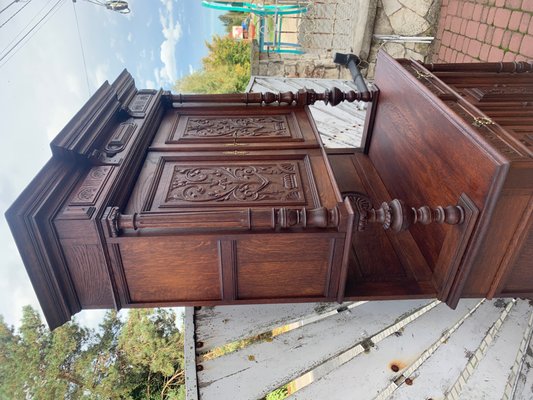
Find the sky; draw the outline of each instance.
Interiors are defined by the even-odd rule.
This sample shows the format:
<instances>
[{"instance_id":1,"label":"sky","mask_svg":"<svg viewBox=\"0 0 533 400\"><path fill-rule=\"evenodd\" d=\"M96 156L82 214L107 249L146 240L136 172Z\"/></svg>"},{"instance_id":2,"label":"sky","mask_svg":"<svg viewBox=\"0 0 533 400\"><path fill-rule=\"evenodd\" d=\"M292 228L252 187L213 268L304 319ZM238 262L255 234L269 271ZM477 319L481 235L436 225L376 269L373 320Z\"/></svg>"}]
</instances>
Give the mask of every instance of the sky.
<instances>
[{"instance_id":1,"label":"sky","mask_svg":"<svg viewBox=\"0 0 533 400\"><path fill-rule=\"evenodd\" d=\"M123 15L84 0L31 0L27 7L23 1L9 5L14 0L0 0L0 30L0 100L1 120L0 139L3 144L0 166L0 312L8 324L17 326L22 314L22 306L29 304L40 310L38 302L4 217L5 211L51 156L49 143L105 80L112 82L125 67L134 76L137 88L156 88L172 89L176 80L201 67L201 58L208 53L204 43L214 34L224 34L224 29L218 18L221 12L201 7L201 0L129 0L131 14ZM95 327L104 313L97 311L82 311L77 318L84 325ZM6 53L48 10L52 10L39 26L30 33L12 53ZM76 22L77 17L81 39L81 47ZM24 7L9 21L10 16Z\"/></svg>"}]
</instances>

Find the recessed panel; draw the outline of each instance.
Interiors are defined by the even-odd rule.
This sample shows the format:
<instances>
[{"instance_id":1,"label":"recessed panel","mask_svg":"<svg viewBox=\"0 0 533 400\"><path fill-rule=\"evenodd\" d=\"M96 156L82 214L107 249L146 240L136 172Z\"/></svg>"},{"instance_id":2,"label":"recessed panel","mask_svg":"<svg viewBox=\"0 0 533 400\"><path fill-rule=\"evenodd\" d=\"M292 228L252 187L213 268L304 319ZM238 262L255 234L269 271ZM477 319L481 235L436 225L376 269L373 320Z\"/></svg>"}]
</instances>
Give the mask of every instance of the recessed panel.
<instances>
[{"instance_id":1,"label":"recessed panel","mask_svg":"<svg viewBox=\"0 0 533 400\"><path fill-rule=\"evenodd\" d=\"M177 115L172 131L166 142L167 144L190 143L202 143L263 142L268 141L285 142L304 141L303 137L293 112L286 112L272 115L251 114L209 115L202 114L182 115Z\"/></svg>"},{"instance_id":2,"label":"recessed panel","mask_svg":"<svg viewBox=\"0 0 533 400\"><path fill-rule=\"evenodd\" d=\"M259 116L253 117L249 116L221 117L185 116L180 119L175 136L177 135L180 139L190 141L194 140L211 139L215 140L226 139L258 139L262 140L266 138L292 138L286 115L274 115L272 116Z\"/></svg>"},{"instance_id":3,"label":"recessed panel","mask_svg":"<svg viewBox=\"0 0 533 400\"><path fill-rule=\"evenodd\" d=\"M253 150L319 148L320 142L319 135L309 118L310 112L306 107L294 106L282 106L268 107L237 105L225 106L221 105L217 107L211 106L178 107L167 111L150 147L151 151L174 151L183 152L192 151L217 150L222 151L234 148L248 151Z\"/></svg>"},{"instance_id":4,"label":"recessed panel","mask_svg":"<svg viewBox=\"0 0 533 400\"><path fill-rule=\"evenodd\" d=\"M134 303L159 302L170 302L202 300L221 300L221 290L217 241L198 236L194 237L157 237L135 238L131 240L124 240L120 245L121 258L130 299Z\"/></svg>"},{"instance_id":5,"label":"recessed panel","mask_svg":"<svg viewBox=\"0 0 533 400\"><path fill-rule=\"evenodd\" d=\"M146 203L144 209L148 210L207 207L233 207L296 206L317 207L318 205L314 199L318 197L313 193L315 186L307 157L296 161L295 159L264 161L260 160L238 161L225 160L215 161L178 161L174 159L162 157L158 169L160 175L155 177L151 191L154 195L152 204ZM148 196L146 201L151 201L152 196Z\"/></svg>"},{"instance_id":6,"label":"recessed panel","mask_svg":"<svg viewBox=\"0 0 533 400\"><path fill-rule=\"evenodd\" d=\"M310 297L325 297L329 286L330 262L332 255L332 239L327 237L310 237L306 235L268 235L251 239L239 240L237 247L237 264L238 272L237 295L239 299L258 299L281 298Z\"/></svg>"}]
</instances>

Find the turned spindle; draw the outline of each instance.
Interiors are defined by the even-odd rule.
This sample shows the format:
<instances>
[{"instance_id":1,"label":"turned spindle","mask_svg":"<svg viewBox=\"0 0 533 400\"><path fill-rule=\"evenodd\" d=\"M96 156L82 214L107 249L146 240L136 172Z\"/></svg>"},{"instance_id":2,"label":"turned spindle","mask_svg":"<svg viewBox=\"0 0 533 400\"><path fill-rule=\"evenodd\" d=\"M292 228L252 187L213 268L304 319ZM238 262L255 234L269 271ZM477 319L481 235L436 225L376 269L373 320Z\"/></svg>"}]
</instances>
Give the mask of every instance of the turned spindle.
<instances>
[{"instance_id":1,"label":"turned spindle","mask_svg":"<svg viewBox=\"0 0 533 400\"><path fill-rule=\"evenodd\" d=\"M113 237L118 237L125 231L150 230L170 230L176 232L186 232L210 230L220 230L251 231L256 230L263 231L269 229L334 229L339 227L340 221L339 207L330 208L320 207L311 209L305 208L288 208L254 209L250 208L242 210L185 211L170 213L146 213L122 214L118 207L109 207L106 212L105 217L109 235Z\"/></svg>"},{"instance_id":2,"label":"turned spindle","mask_svg":"<svg viewBox=\"0 0 533 400\"><path fill-rule=\"evenodd\" d=\"M344 101L351 102L357 101L368 102L372 101L373 92L365 91L361 92L352 90L347 91L343 91L335 87L320 93L316 92L311 89L301 89L296 92L282 92L276 93L272 92L254 93L220 94L173 94L169 92L164 92L163 98L168 105L173 106L185 103L206 103L229 104L239 103L250 104L260 104L267 105L275 103L283 105L313 105L317 100L335 106Z\"/></svg>"},{"instance_id":3,"label":"turned spindle","mask_svg":"<svg viewBox=\"0 0 533 400\"><path fill-rule=\"evenodd\" d=\"M425 205L417 208L406 206L402 200L395 199L390 202L383 202L379 208L374 208L366 195L354 192L348 192L343 194L349 199L353 206L355 212L354 225L354 230L359 231L363 231L368 223L378 223L382 225L384 229L398 232L408 230L410 226L417 224L421 224L425 225L434 223L454 225L461 224L464 220L464 209L460 206L451 206L443 207L439 206L434 208Z\"/></svg>"}]
</instances>

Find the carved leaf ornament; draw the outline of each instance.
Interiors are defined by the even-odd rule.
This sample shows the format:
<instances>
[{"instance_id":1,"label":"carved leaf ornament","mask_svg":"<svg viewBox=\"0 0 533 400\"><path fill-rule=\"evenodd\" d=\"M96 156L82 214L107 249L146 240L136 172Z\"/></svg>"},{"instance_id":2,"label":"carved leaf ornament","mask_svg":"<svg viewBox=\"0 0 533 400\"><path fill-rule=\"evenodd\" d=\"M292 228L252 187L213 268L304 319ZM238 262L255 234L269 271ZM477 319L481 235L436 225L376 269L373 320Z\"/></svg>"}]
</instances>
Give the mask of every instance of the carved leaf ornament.
<instances>
[{"instance_id":1,"label":"carved leaf ornament","mask_svg":"<svg viewBox=\"0 0 533 400\"><path fill-rule=\"evenodd\" d=\"M221 202L288 201L296 201L304 199L304 194L298 183L297 165L292 163L279 164L220 166L176 166L175 165L166 202L208 202L212 201Z\"/></svg>"},{"instance_id":2,"label":"carved leaf ornament","mask_svg":"<svg viewBox=\"0 0 533 400\"><path fill-rule=\"evenodd\" d=\"M209 118L211 119L190 118L183 137L259 137L270 137L291 136L287 128L285 119L282 117L269 117L253 118L248 117L244 118Z\"/></svg>"}]
</instances>

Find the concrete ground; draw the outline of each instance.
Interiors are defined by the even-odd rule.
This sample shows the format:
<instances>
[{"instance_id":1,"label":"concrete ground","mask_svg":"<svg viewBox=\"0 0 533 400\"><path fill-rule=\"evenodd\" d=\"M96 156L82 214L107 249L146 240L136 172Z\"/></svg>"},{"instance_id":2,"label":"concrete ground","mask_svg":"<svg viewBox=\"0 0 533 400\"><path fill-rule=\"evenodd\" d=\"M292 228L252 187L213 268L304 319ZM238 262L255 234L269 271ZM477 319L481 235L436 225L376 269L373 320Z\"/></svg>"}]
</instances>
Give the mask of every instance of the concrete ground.
<instances>
[{"instance_id":1,"label":"concrete ground","mask_svg":"<svg viewBox=\"0 0 533 400\"><path fill-rule=\"evenodd\" d=\"M518 61L533 59L533 0L479 0L475 1L463 0L442 0L436 38L431 59L434 62L477 62Z\"/></svg>"}]
</instances>

